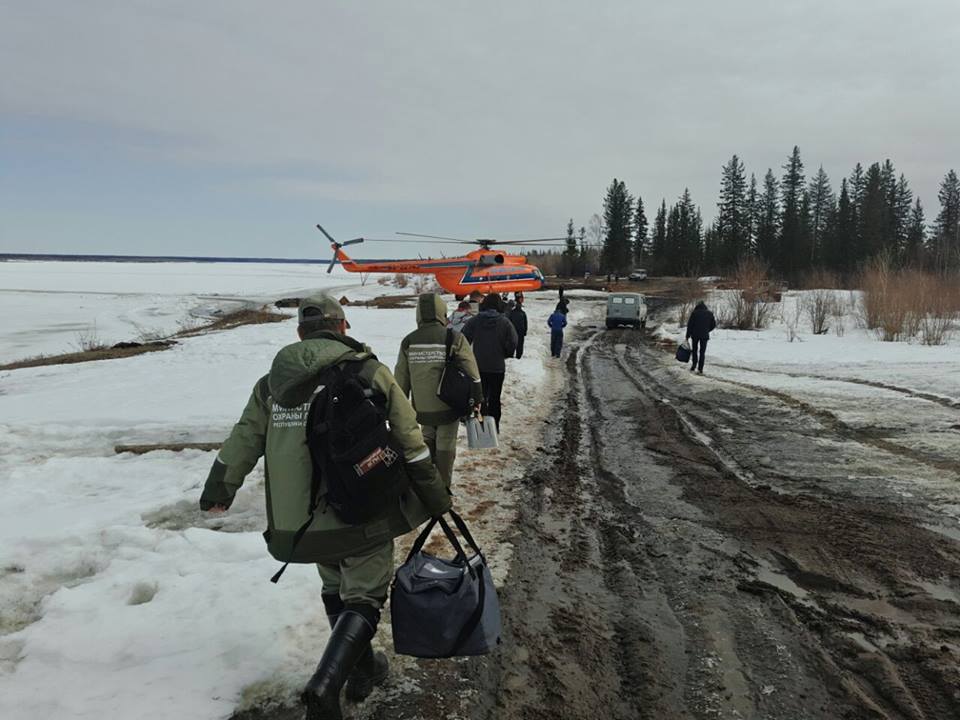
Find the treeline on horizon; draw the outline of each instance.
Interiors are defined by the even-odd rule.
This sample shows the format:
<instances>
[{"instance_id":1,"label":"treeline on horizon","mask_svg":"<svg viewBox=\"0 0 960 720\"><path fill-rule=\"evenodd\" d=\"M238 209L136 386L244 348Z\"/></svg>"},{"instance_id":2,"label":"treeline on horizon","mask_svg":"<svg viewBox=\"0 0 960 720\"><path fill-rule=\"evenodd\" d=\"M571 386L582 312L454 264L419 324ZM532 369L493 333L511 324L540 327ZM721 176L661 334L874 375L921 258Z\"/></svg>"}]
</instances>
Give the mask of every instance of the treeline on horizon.
<instances>
[{"instance_id":1,"label":"treeline on horizon","mask_svg":"<svg viewBox=\"0 0 960 720\"><path fill-rule=\"evenodd\" d=\"M920 197L915 198L906 177L888 159L865 168L858 162L836 191L822 165L808 181L798 146L794 148L778 178L770 168L759 182L752 172L748 180L744 164L736 154L722 167L716 219L705 227L700 207L695 204L687 188L672 206L662 199L650 225L642 198L631 194L623 181L615 178L605 192L602 215L596 214L577 232L572 219L567 223L566 248L550 263L558 274L580 277L585 271L624 274L636 266L663 275L724 274L749 257L761 260L774 275L794 281L813 271L825 270L845 278L859 271L869 260L881 257L894 267L908 267L945 273L960 269L960 180L952 168L943 178L938 194L940 210L929 227ZM530 253L546 260L545 253Z\"/></svg>"}]
</instances>

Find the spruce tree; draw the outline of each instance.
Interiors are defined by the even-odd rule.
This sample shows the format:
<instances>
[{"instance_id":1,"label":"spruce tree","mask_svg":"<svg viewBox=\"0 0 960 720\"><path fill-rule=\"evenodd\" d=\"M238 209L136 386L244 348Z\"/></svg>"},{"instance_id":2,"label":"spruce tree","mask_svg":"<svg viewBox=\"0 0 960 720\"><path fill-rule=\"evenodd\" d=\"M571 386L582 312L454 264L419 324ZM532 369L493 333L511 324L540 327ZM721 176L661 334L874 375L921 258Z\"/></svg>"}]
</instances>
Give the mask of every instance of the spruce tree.
<instances>
[{"instance_id":1,"label":"spruce tree","mask_svg":"<svg viewBox=\"0 0 960 720\"><path fill-rule=\"evenodd\" d=\"M708 270L714 272L719 272L722 265L721 258L719 221L715 220L704 232L703 237L703 266Z\"/></svg>"},{"instance_id":2,"label":"spruce tree","mask_svg":"<svg viewBox=\"0 0 960 720\"><path fill-rule=\"evenodd\" d=\"M779 245L780 213L778 181L774 175L772 169L768 169L764 179L764 188L760 199L756 222L757 243L757 254L763 262L771 266L775 263L779 253Z\"/></svg>"},{"instance_id":3,"label":"spruce tree","mask_svg":"<svg viewBox=\"0 0 960 720\"><path fill-rule=\"evenodd\" d=\"M841 185L841 189L832 223L824 251L824 265L831 270L844 274L849 273L855 266L855 258L852 251L856 244L856 211L848 187L847 179L843 178Z\"/></svg>"},{"instance_id":4,"label":"spruce tree","mask_svg":"<svg viewBox=\"0 0 960 720\"><path fill-rule=\"evenodd\" d=\"M744 166L736 154L722 169L720 197L718 204L718 214L716 226L719 245L719 263L728 268L734 267L739 259L747 253L749 241L749 211L747 199L747 187Z\"/></svg>"},{"instance_id":5,"label":"spruce tree","mask_svg":"<svg viewBox=\"0 0 960 720\"><path fill-rule=\"evenodd\" d=\"M661 273L666 272L667 242L667 234L666 230L667 222L667 209L665 199L664 199L657 211L651 241L651 254L656 270Z\"/></svg>"},{"instance_id":6,"label":"spruce tree","mask_svg":"<svg viewBox=\"0 0 960 720\"><path fill-rule=\"evenodd\" d=\"M827 175L821 164L815 177L811 180L808 192L810 200L810 266L816 266L823 263L823 247L827 231L827 226L830 216L835 210L836 201Z\"/></svg>"},{"instance_id":7,"label":"spruce tree","mask_svg":"<svg viewBox=\"0 0 960 720\"><path fill-rule=\"evenodd\" d=\"M680 205L676 202L671 208L667 216L665 234L665 255L664 260L665 274L676 275L681 273L683 248Z\"/></svg>"},{"instance_id":8,"label":"spruce tree","mask_svg":"<svg viewBox=\"0 0 960 720\"><path fill-rule=\"evenodd\" d=\"M782 214L779 255L777 269L789 276L794 275L800 268L806 256L803 233L803 220L801 216L804 184L803 164L801 160L799 148L795 146L791 155L783 168L785 172L781 184Z\"/></svg>"},{"instance_id":9,"label":"spruce tree","mask_svg":"<svg viewBox=\"0 0 960 720\"><path fill-rule=\"evenodd\" d=\"M574 275L578 277L583 276L587 268L588 254L588 250L586 240L586 228L582 225L578 232L579 252L574 271Z\"/></svg>"},{"instance_id":10,"label":"spruce tree","mask_svg":"<svg viewBox=\"0 0 960 720\"><path fill-rule=\"evenodd\" d=\"M752 255L756 253L756 244L757 222L760 204L760 197L758 192L755 174L751 173L747 199L748 224L747 241L747 246L746 251L748 255Z\"/></svg>"},{"instance_id":11,"label":"spruce tree","mask_svg":"<svg viewBox=\"0 0 960 720\"><path fill-rule=\"evenodd\" d=\"M898 242L898 232L894 215L897 198L897 182L895 169L890 159L886 159L881 168L881 183L885 199L884 206L884 218L886 222L886 226L882 235L881 250L890 258L898 258L900 249Z\"/></svg>"},{"instance_id":12,"label":"spruce tree","mask_svg":"<svg viewBox=\"0 0 960 720\"><path fill-rule=\"evenodd\" d=\"M853 264L857 264L866 258L866 254L863 241L862 224L862 209L866 183L865 174L862 165L858 162L850 175L848 189L855 225L855 231L850 243L850 249L852 253Z\"/></svg>"},{"instance_id":13,"label":"spruce tree","mask_svg":"<svg viewBox=\"0 0 960 720\"><path fill-rule=\"evenodd\" d=\"M615 178L608 187L604 202L604 219L606 227L602 257L603 271L621 273L630 266L633 253L631 238L633 219L633 204L624 182Z\"/></svg>"},{"instance_id":14,"label":"spruce tree","mask_svg":"<svg viewBox=\"0 0 960 720\"><path fill-rule=\"evenodd\" d=\"M907 264L918 268L923 265L926 236L925 214L919 197L915 201L910 213L904 250L904 259Z\"/></svg>"},{"instance_id":15,"label":"spruce tree","mask_svg":"<svg viewBox=\"0 0 960 720\"><path fill-rule=\"evenodd\" d=\"M864 189L859 216L860 238L862 252L861 259L868 259L875 256L885 249L885 242L888 232L889 225L887 214L888 193L885 184L884 172L879 163L873 163L867 170L864 181Z\"/></svg>"},{"instance_id":16,"label":"spruce tree","mask_svg":"<svg viewBox=\"0 0 960 720\"><path fill-rule=\"evenodd\" d=\"M955 170L951 169L943 179L938 193L941 209L936 219L934 228L934 260L936 268L941 271L957 268L960 264L960 181Z\"/></svg>"},{"instance_id":17,"label":"spruce tree","mask_svg":"<svg viewBox=\"0 0 960 720\"><path fill-rule=\"evenodd\" d=\"M642 264L649 250L647 240L648 222L644 210L642 198L638 195L636 199L636 208L634 222L634 257L637 262Z\"/></svg>"},{"instance_id":18,"label":"spruce tree","mask_svg":"<svg viewBox=\"0 0 960 720\"><path fill-rule=\"evenodd\" d=\"M568 277L572 277L574 273L579 251L577 240L574 233L574 223L572 217L568 222L566 234L566 245L562 255L562 272Z\"/></svg>"},{"instance_id":19,"label":"spruce tree","mask_svg":"<svg viewBox=\"0 0 960 720\"><path fill-rule=\"evenodd\" d=\"M913 194L905 177L901 172L895 188L890 208L891 242L897 256L911 264L915 263L916 258L909 258L908 245Z\"/></svg>"}]
</instances>

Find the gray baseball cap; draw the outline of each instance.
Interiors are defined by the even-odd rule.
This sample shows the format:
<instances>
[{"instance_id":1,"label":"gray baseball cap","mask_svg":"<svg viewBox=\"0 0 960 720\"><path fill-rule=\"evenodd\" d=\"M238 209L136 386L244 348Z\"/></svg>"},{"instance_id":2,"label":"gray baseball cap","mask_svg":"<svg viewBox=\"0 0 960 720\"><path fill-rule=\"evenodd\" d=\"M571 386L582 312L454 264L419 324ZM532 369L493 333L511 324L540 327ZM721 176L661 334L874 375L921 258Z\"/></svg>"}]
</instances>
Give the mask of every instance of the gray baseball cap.
<instances>
[{"instance_id":1,"label":"gray baseball cap","mask_svg":"<svg viewBox=\"0 0 960 720\"><path fill-rule=\"evenodd\" d=\"M298 309L298 323L302 324L306 321L316 319L325 319L346 320L342 306L336 299L326 294L317 294L301 299ZM351 324L347 323L348 329Z\"/></svg>"}]
</instances>

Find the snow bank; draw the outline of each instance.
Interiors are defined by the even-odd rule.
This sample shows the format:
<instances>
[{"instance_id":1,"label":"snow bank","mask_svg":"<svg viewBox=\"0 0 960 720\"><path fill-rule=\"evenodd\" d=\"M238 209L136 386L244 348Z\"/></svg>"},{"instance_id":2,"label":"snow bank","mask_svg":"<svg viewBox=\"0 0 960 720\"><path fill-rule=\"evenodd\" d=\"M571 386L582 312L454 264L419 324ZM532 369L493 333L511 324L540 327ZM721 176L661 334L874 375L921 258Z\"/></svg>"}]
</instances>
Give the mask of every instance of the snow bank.
<instances>
[{"instance_id":1,"label":"snow bank","mask_svg":"<svg viewBox=\"0 0 960 720\"><path fill-rule=\"evenodd\" d=\"M195 451L116 456L111 449L117 442L220 441L236 420L255 382L267 369L277 349L296 339L293 320L186 339L171 350L120 360L0 372L0 494L5 498L0 508L0 718L90 717L227 718L238 707L293 700L317 661L328 633L319 597L320 583L313 566L291 566L278 586L267 581L278 565L267 555L260 533L264 527L262 465L252 472L229 512L219 517L199 512L196 502L214 454ZM499 579L505 576L511 549L499 542L513 524L516 479L538 444L540 425L562 383L562 361L549 359L546 319L557 299L530 295L528 311L531 331L523 360L510 360L505 388L502 448L491 452L461 450L455 474L456 505L466 514ZM65 289L71 309L65 316L77 319L77 298L94 286L110 294L100 310L109 318L139 282L173 318L210 288L245 296L244 290L290 296L306 290L303 275L288 265L259 277L260 267L225 268L203 264L172 278L174 266L82 267L93 279L60 275L58 263L37 264L53 270L46 289ZM414 310L347 307L352 335L366 342L388 366L393 367L401 338L414 327ZM46 331L54 333L60 295L42 291L42 268L24 262L20 293L8 290L1 296L22 303L32 331L26 342L34 354ZM386 289L373 283L346 291L351 298L382 294ZM0 263L5 288L10 285L9 266ZM146 294L134 296L147 308ZM386 632L377 642L390 646Z\"/></svg>"}]
</instances>

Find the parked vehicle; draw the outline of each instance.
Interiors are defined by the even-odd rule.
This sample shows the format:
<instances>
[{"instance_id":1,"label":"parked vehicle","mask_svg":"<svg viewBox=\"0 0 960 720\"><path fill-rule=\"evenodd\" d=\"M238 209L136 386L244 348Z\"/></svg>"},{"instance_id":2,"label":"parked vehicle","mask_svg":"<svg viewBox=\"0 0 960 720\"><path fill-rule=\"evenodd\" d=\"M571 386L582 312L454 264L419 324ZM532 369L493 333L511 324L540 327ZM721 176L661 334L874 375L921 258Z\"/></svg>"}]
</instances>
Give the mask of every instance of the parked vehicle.
<instances>
[{"instance_id":1,"label":"parked vehicle","mask_svg":"<svg viewBox=\"0 0 960 720\"><path fill-rule=\"evenodd\" d=\"M643 281L647 279L648 275L646 269L635 269L629 274L628 279L631 281Z\"/></svg>"},{"instance_id":2,"label":"parked vehicle","mask_svg":"<svg viewBox=\"0 0 960 720\"><path fill-rule=\"evenodd\" d=\"M608 297L607 303L606 324L607 329L611 329L621 325L627 325L645 329L647 316L647 308L643 295L638 293L611 293Z\"/></svg>"}]
</instances>

